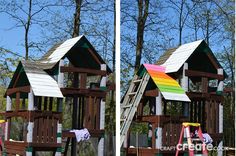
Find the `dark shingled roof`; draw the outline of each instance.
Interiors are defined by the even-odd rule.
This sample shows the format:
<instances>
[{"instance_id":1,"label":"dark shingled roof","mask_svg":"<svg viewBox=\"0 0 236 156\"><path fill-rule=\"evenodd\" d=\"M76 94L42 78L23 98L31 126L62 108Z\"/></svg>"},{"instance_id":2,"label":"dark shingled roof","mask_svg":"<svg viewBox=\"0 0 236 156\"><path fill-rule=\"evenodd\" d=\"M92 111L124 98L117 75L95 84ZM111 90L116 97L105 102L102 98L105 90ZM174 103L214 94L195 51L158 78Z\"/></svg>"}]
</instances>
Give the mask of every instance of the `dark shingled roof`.
<instances>
[{"instance_id":1,"label":"dark shingled roof","mask_svg":"<svg viewBox=\"0 0 236 156\"><path fill-rule=\"evenodd\" d=\"M44 69L51 65L52 64L41 63L37 61L22 60L21 62L23 66L26 71L26 72L35 73L40 73L38 74L42 73L45 73Z\"/></svg>"},{"instance_id":2,"label":"dark shingled roof","mask_svg":"<svg viewBox=\"0 0 236 156\"><path fill-rule=\"evenodd\" d=\"M46 61L51 54L64 42L60 42L62 43L58 43L51 47L48 52L43 55L42 58L41 58L37 61Z\"/></svg>"},{"instance_id":3,"label":"dark shingled roof","mask_svg":"<svg viewBox=\"0 0 236 156\"><path fill-rule=\"evenodd\" d=\"M164 52L163 55L161 55L156 63L157 65L161 65L166 62L166 61L178 47L174 47L176 48L171 48Z\"/></svg>"}]
</instances>

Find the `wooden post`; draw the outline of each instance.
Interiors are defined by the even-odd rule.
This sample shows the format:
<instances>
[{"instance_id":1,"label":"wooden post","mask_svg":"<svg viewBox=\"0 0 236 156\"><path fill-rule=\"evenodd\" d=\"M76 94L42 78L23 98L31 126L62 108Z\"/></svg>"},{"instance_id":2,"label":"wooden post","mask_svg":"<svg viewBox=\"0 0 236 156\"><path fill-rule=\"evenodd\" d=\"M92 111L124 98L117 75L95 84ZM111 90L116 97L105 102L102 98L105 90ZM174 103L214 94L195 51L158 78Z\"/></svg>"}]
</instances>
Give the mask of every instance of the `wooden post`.
<instances>
[{"instance_id":1,"label":"wooden post","mask_svg":"<svg viewBox=\"0 0 236 156\"><path fill-rule=\"evenodd\" d=\"M158 123L156 130L156 137L155 135L156 139L156 149L160 149L162 146L162 127L160 127L160 123ZM156 98L156 115L163 115L162 106L162 96L160 91L159 90L158 96Z\"/></svg>"},{"instance_id":2,"label":"wooden post","mask_svg":"<svg viewBox=\"0 0 236 156\"><path fill-rule=\"evenodd\" d=\"M11 120L7 119L5 125L5 139L6 141L9 140L9 134L8 136L9 132L7 131L10 131L9 126L10 128L9 123L10 125L10 121ZM10 111L12 108L12 101L10 96L7 96L7 100L6 111Z\"/></svg>"},{"instance_id":3,"label":"wooden post","mask_svg":"<svg viewBox=\"0 0 236 156\"><path fill-rule=\"evenodd\" d=\"M62 143L62 125L58 120L57 127L57 143L60 144ZM55 154L55 156L61 156L61 149L63 148L59 147L61 148L57 148L57 150Z\"/></svg>"},{"instance_id":4,"label":"wooden post","mask_svg":"<svg viewBox=\"0 0 236 156\"><path fill-rule=\"evenodd\" d=\"M220 102L219 105L219 133L223 133L223 106ZM218 144L219 149L218 147L219 150L217 151L218 155L219 156L223 156L223 150L221 150L223 147L223 141L220 141L219 146ZM223 81L220 81L217 88L217 93L221 94L223 91ZM224 69L220 68L217 70L217 74L222 75L223 75L223 70Z\"/></svg>"},{"instance_id":5,"label":"wooden post","mask_svg":"<svg viewBox=\"0 0 236 156\"><path fill-rule=\"evenodd\" d=\"M220 102L219 105L219 133L223 133L223 106ZM223 141L221 140L218 146L219 148L218 152L217 150L218 156L223 156L223 151L219 149L222 149L223 147Z\"/></svg>"},{"instance_id":6,"label":"wooden post","mask_svg":"<svg viewBox=\"0 0 236 156\"><path fill-rule=\"evenodd\" d=\"M188 76L185 75L185 70L188 70L188 63L185 62L183 66L183 72L181 84L181 87L187 92L189 88L188 87L188 83L189 79L188 81Z\"/></svg>"},{"instance_id":7,"label":"wooden post","mask_svg":"<svg viewBox=\"0 0 236 156\"><path fill-rule=\"evenodd\" d=\"M9 129L8 130L9 126L9 119L6 119L5 126L5 141L9 140L9 138L8 133L9 135L8 131Z\"/></svg>"},{"instance_id":8,"label":"wooden post","mask_svg":"<svg viewBox=\"0 0 236 156\"><path fill-rule=\"evenodd\" d=\"M29 121L27 128L27 140L26 138L27 143L31 143L33 140L33 132L34 122L30 122L30 119L28 119ZM28 94L28 109L29 111L33 111L34 109L34 95L32 89L33 88L30 88L30 92ZM33 154L32 148L28 147L26 151L26 156L32 156Z\"/></svg>"},{"instance_id":9,"label":"wooden post","mask_svg":"<svg viewBox=\"0 0 236 156\"><path fill-rule=\"evenodd\" d=\"M100 103L100 129L104 129L105 125L105 99L102 99ZM104 156L104 137L101 137L98 143L98 156ZM105 89L106 87L106 76L103 76L100 83L100 87L101 89ZM101 64L101 70L106 71L106 64Z\"/></svg>"},{"instance_id":10,"label":"wooden post","mask_svg":"<svg viewBox=\"0 0 236 156\"><path fill-rule=\"evenodd\" d=\"M27 136L27 142L30 143L32 142L33 138L33 129L34 123L33 122L29 122L28 124L27 131L28 131Z\"/></svg>"},{"instance_id":11,"label":"wooden post","mask_svg":"<svg viewBox=\"0 0 236 156\"><path fill-rule=\"evenodd\" d=\"M28 94L28 110L30 111L34 110L34 97L33 93L32 88L30 88L30 92Z\"/></svg>"},{"instance_id":12,"label":"wooden post","mask_svg":"<svg viewBox=\"0 0 236 156\"><path fill-rule=\"evenodd\" d=\"M12 104L11 97L9 96L7 96L7 102L6 111L10 111L12 108Z\"/></svg>"},{"instance_id":13,"label":"wooden post","mask_svg":"<svg viewBox=\"0 0 236 156\"><path fill-rule=\"evenodd\" d=\"M60 88L63 88L64 86L64 73L61 73L61 71L60 67L64 66L64 60L60 60L59 64L58 77L58 84Z\"/></svg>"},{"instance_id":14,"label":"wooden post","mask_svg":"<svg viewBox=\"0 0 236 156\"><path fill-rule=\"evenodd\" d=\"M73 105L72 120L72 129L78 129L78 96L76 95L74 95L73 100ZM71 152L71 156L76 156L77 154L77 142L76 138L72 138ZM73 87L76 88L78 88L78 73L74 73Z\"/></svg>"},{"instance_id":15,"label":"wooden post","mask_svg":"<svg viewBox=\"0 0 236 156\"><path fill-rule=\"evenodd\" d=\"M62 112L63 108L62 103L63 105L63 98L57 98L57 112Z\"/></svg>"},{"instance_id":16,"label":"wooden post","mask_svg":"<svg viewBox=\"0 0 236 156\"><path fill-rule=\"evenodd\" d=\"M222 94L223 90L223 81L219 81L217 89L217 93L220 94ZM217 74L219 75L223 75L223 70L224 69L220 68L218 69L217 70Z\"/></svg>"},{"instance_id":17,"label":"wooden post","mask_svg":"<svg viewBox=\"0 0 236 156\"><path fill-rule=\"evenodd\" d=\"M57 127L57 143L61 144L62 142L62 125L58 120ZM57 112L62 112L62 108L63 98L57 98ZM55 155L56 156L61 156L62 148L60 147L58 148L57 149Z\"/></svg>"},{"instance_id":18,"label":"wooden post","mask_svg":"<svg viewBox=\"0 0 236 156\"><path fill-rule=\"evenodd\" d=\"M81 115L82 117L81 111L82 101L82 97L80 97L82 96L78 97L78 107L77 112L78 110L77 115L77 121L78 129L79 129L83 128L81 126Z\"/></svg>"},{"instance_id":19,"label":"wooden post","mask_svg":"<svg viewBox=\"0 0 236 156\"><path fill-rule=\"evenodd\" d=\"M184 90L186 92L188 92L189 89L188 84L189 86L189 81L188 76L185 75L185 70L188 70L188 63L185 62L183 66L183 73L182 77L181 86ZM189 103L185 103L187 102L183 103L184 109L183 113L184 111L184 114L183 115L187 117L189 116Z\"/></svg>"},{"instance_id":20,"label":"wooden post","mask_svg":"<svg viewBox=\"0 0 236 156\"><path fill-rule=\"evenodd\" d=\"M202 93L208 93L208 78L204 77L202 77Z\"/></svg>"},{"instance_id":21,"label":"wooden post","mask_svg":"<svg viewBox=\"0 0 236 156\"><path fill-rule=\"evenodd\" d=\"M50 97L49 100L49 111L52 111L53 105L53 97Z\"/></svg>"},{"instance_id":22,"label":"wooden post","mask_svg":"<svg viewBox=\"0 0 236 156\"><path fill-rule=\"evenodd\" d=\"M5 141L9 140L9 135L8 135L10 130L9 127L10 127L9 124L10 124L10 120L8 119L7 118L5 125ZM11 98L10 96L7 96L7 100L6 111L10 111L12 107L12 103Z\"/></svg>"}]
</instances>

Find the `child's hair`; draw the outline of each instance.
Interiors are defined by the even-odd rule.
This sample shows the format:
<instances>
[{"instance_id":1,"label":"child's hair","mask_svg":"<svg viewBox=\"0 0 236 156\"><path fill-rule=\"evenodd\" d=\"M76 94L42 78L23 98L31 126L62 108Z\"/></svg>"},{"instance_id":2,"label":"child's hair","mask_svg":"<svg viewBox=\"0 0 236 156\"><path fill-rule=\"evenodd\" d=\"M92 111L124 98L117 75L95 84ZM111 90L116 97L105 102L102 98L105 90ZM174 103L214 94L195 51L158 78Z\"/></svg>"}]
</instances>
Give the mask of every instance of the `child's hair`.
<instances>
[{"instance_id":1,"label":"child's hair","mask_svg":"<svg viewBox=\"0 0 236 156\"><path fill-rule=\"evenodd\" d=\"M207 133L207 131L208 130L204 129L203 128L202 133Z\"/></svg>"}]
</instances>

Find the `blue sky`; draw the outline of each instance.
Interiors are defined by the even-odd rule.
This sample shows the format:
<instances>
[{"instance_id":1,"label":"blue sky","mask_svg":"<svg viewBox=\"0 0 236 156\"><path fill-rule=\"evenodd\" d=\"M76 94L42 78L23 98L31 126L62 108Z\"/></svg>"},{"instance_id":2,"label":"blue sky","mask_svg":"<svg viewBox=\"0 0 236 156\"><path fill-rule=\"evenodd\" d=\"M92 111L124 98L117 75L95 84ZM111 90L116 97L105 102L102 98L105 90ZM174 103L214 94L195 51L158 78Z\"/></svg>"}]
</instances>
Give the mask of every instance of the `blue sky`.
<instances>
[{"instance_id":1,"label":"blue sky","mask_svg":"<svg viewBox=\"0 0 236 156\"><path fill-rule=\"evenodd\" d=\"M20 55L24 55L24 49L23 45L24 41L24 31L22 27L18 28L14 27L14 24L13 19L9 18L6 14L1 13L0 16L0 46L2 46L14 52L16 52L20 54ZM34 40L42 40L44 37L40 30L36 27L34 25L31 29L30 34L30 39ZM170 43L170 47L176 46L178 42L178 32L173 29L168 31L162 32L167 34L170 38L173 38ZM168 12L168 14L163 14L160 16L166 16L169 21L169 23L171 23L175 24L177 21L177 16L173 9L167 8L166 7L166 12ZM191 41L193 41L194 40L190 37L187 36L192 36L193 32L192 30L188 29L186 29L186 25L183 34L183 43ZM92 35L88 34L88 38L95 44L99 52L103 49L103 45L100 44L102 43L97 42L97 38ZM218 52L225 45L229 43L218 44L214 41L214 44L210 45L210 46L213 51L214 52ZM126 28L128 27L121 26L121 33L125 33L126 32L134 36L132 37L136 39L135 33L136 32L129 29ZM145 34L145 39L146 43L144 44L150 44L151 42L153 33L151 32L150 32ZM161 53L157 47L154 47L153 52L154 50L153 54L158 53L158 56L155 57L158 58ZM162 44L162 40L164 43L167 39L160 39L156 41L156 45L160 44L161 46ZM110 17L108 13L107 15L103 17L107 22L108 21L113 17ZM68 11L64 14L73 14L73 10L66 10ZM91 20L87 20L86 18L82 18L82 22L91 22ZM123 41L121 41L122 45L121 47L126 47L127 44ZM203 39L203 36L201 36L201 32L199 32L199 39ZM110 29L109 27L110 35L112 35L112 25ZM137 13L137 10L133 10L133 13ZM132 53L134 54L135 50L134 48ZM215 40L216 36L211 39ZM86 17L87 13L86 15L82 14L82 15ZM123 52L123 49L121 49L121 52ZM135 25L134 25L134 31L135 29ZM152 54L150 51L150 55ZM135 1L133 4L136 3ZM48 49L49 47L45 48ZM164 23L163 26L165 26ZM64 40L66 39L61 39Z\"/></svg>"},{"instance_id":2,"label":"blue sky","mask_svg":"<svg viewBox=\"0 0 236 156\"><path fill-rule=\"evenodd\" d=\"M51 7L46 9L42 12L34 17L34 19L46 20L51 23L44 23L43 22L41 26L37 25L32 25L30 29L29 36L29 41L38 42L47 42L41 47L43 51L38 53L37 49L30 49L30 56L33 52L33 57L39 57L43 55L47 50L57 42L61 41L65 41L66 39L71 38L71 30L73 23L73 17L75 8L73 2L69 3L65 3L69 6L61 7ZM81 26L81 34L85 34L88 39L94 46L97 51L102 55L104 55L105 59L110 63L110 55L112 47L111 42L106 45L107 49L104 49L104 38L95 33L96 32L103 33L104 29L107 29L110 42L113 41L113 16L112 12L113 8L110 7L110 11L104 11L99 13L95 13L96 9L99 9L99 7L104 7L108 5L113 6L111 2L104 3L103 1L92 0L87 4L83 4L81 15L81 22L83 23ZM4 13L0 13L0 21L2 21L0 24L0 46L10 50L24 56L25 51L24 46L24 27L14 27L15 24L14 19L11 18ZM25 18L23 19L27 19L26 14L21 11L17 14ZM32 13L39 9L37 4L33 6ZM27 2L23 2L23 9L27 11ZM48 42L45 41L46 38L52 38L54 37L58 39L53 40L53 39ZM56 27L52 27L50 24L53 23ZM48 1L49 4L55 1ZM104 50L108 51L108 55ZM61 27L64 30L60 30ZM66 2L70 2L65 0L64 0Z\"/></svg>"},{"instance_id":3,"label":"blue sky","mask_svg":"<svg viewBox=\"0 0 236 156\"><path fill-rule=\"evenodd\" d=\"M23 37L24 35L23 28L16 28L8 29L12 27L13 27L14 24L10 18L5 15L6 16L2 15L0 17L0 21L2 21L0 25L0 46L1 46L10 50L18 53L22 55L24 50L24 47L20 45L22 44L24 39Z\"/></svg>"}]
</instances>

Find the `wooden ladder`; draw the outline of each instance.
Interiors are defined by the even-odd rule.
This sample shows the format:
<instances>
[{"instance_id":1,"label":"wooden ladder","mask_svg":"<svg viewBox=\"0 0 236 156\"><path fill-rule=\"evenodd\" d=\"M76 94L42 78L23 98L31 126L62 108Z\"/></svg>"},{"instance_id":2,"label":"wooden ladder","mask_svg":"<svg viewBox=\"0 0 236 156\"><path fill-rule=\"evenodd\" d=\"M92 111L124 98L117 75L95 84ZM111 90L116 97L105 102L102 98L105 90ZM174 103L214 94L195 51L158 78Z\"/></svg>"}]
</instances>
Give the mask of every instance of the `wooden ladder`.
<instances>
[{"instance_id":1,"label":"wooden ladder","mask_svg":"<svg viewBox=\"0 0 236 156\"><path fill-rule=\"evenodd\" d=\"M125 137L128 131L138 106L142 98L142 97L147 85L150 78L150 76L149 74L145 72L141 76L135 75L124 98L124 99L120 107L121 108L120 115L120 124L121 122L120 131L120 147L121 147L125 139Z\"/></svg>"}]
</instances>

